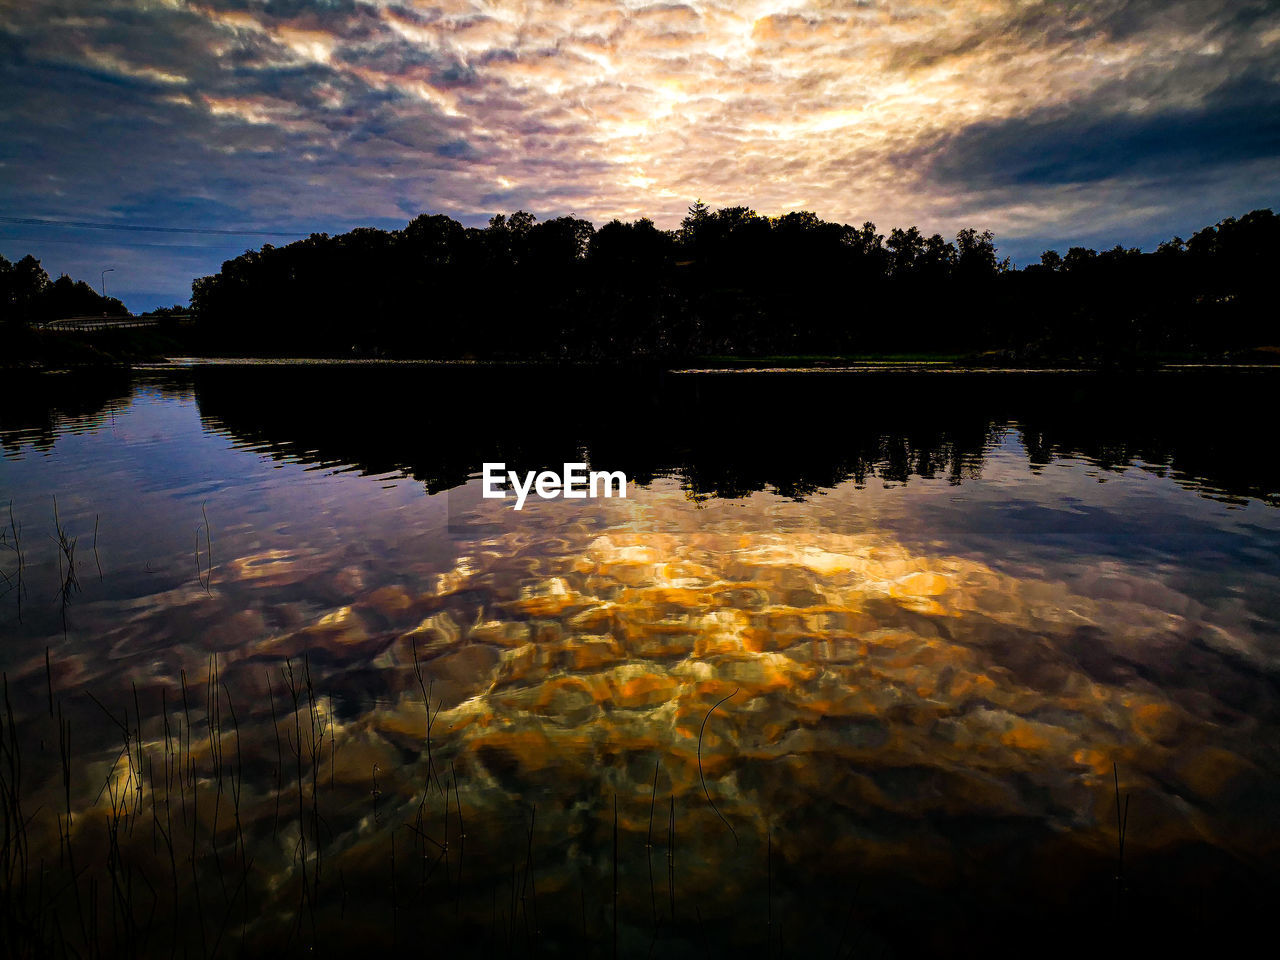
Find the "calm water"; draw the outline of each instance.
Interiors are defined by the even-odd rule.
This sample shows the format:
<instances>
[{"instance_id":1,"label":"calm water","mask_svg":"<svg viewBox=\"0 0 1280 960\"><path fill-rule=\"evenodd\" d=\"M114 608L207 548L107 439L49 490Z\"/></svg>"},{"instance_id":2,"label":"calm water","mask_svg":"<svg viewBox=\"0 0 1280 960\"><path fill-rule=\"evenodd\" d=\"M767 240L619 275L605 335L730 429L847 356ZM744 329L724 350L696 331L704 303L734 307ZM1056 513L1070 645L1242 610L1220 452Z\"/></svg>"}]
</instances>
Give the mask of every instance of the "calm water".
<instances>
[{"instance_id":1,"label":"calm water","mask_svg":"<svg viewBox=\"0 0 1280 960\"><path fill-rule=\"evenodd\" d=\"M427 943L465 953L702 956L746 948L759 954L910 955L917 950L1001 952L1087 948L1102 936L1171 941L1264 920L1280 862L1280 462L1266 418L1280 376L1181 373L1119 381L1074 374L602 375L401 366L204 368L25 389L2 400L0 482L6 532L0 544L0 656L12 711L1 738L22 765L5 773L5 814L25 835L7 846L10 936L70 954L192 955L332 952ZM479 498L482 461L536 470L580 459L634 478L626 500L497 502ZM1129 821L1118 859L1116 774Z\"/></svg>"}]
</instances>

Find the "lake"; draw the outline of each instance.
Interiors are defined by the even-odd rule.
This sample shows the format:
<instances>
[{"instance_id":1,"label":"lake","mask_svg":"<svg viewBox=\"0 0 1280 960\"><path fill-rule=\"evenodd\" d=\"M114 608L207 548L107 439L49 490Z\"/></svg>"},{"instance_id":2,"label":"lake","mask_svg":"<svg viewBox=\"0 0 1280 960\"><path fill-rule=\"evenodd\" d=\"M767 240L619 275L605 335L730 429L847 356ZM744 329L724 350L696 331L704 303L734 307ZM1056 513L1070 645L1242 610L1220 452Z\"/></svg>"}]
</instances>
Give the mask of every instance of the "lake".
<instances>
[{"instance_id":1,"label":"lake","mask_svg":"<svg viewBox=\"0 0 1280 960\"><path fill-rule=\"evenodd\" d=\"M763 955L888 956L1079 952L1119 944L1183 946L1265 926L1280 871L1280 456L1270 418L1280 374L1191 370L1132 376L1030 372L652 373L400 364L257 364L181 367L10 384L0 401L0 603L6 952L142 956L307 955L428 946L463 955L655 956ZM631 477L626 499L497 501L480 497L480 466L494 460L524 472L580 461Z\"/></svg>"}]
</instances>

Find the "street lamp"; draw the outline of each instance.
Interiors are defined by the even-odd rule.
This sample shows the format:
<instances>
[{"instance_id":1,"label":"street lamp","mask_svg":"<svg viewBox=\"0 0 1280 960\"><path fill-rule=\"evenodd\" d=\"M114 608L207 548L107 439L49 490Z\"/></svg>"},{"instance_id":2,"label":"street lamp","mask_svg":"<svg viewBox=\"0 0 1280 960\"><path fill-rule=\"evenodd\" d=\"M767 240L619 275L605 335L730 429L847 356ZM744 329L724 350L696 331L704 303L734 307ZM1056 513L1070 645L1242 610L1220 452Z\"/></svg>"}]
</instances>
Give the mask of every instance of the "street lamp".
<instances>
[{"instance_id":1,"label":"street lamp","mask_svg":"<svg viewBox=\"0 0 1280 960\"><path fill-rule=\"evenodd\" d=\"M114 268L107 268L103 270L102 269L100 278L101 294L105 300L105 272L114 272Z\"/></svg>"}]
</instances>

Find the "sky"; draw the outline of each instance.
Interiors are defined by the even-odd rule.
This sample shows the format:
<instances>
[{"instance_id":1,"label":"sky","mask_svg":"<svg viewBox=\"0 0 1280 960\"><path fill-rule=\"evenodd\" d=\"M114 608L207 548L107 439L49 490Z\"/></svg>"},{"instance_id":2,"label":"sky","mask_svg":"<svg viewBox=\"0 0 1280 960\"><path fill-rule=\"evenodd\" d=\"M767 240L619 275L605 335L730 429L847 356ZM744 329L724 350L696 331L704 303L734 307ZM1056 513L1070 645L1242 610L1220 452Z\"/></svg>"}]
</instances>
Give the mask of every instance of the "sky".
<instances>
[{"instance_id":1,"label":"sky","mask_svg":"<svg viewBox=\"0 0 1280 960\"><path fill-rule=\"evenodd\" d=\"M362 225L397 228L424 211L482 226L493 213L527 209L542 219L569 213L601 223L644 216L673 228L696 198L718 207L743 204L769 216L807 208L825 219L953 234L965 225L995 231L1000 252L1023 264L1051 246L1144 246L1259 207L1280 208L1280 3L1275 0L712 0L660 4L641 0L434 0L0 0L0 253L12 260L32 252L48 270L101 284L136 311L187 300L192 280L249 248Z\"/></svg>"}]
</instances>

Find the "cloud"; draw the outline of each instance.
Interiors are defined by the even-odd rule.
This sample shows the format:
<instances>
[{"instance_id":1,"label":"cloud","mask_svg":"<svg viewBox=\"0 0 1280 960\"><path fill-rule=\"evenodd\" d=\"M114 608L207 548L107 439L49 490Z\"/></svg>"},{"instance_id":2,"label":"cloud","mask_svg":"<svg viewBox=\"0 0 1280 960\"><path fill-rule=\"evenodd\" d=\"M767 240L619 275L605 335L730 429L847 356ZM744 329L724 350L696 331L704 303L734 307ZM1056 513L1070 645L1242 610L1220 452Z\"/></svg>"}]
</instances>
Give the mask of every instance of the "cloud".
<instances>
[{"instance_id":1,"label":"cloud","mask_svg":"<svg viewBox=\"0 0 1280 960\"><path fill-rule=\"evenodd\" d=\"M1074 0L707 0L648 4L631 0L438 0L430 4L399 0L37 0L0 6L0 205L20 215L247 227L336 230L358 223L403 221L409 211L441 211L478 224L498 209L526 206L543 217L570 212L600 221L643 213L670 227L696 196L714 204L747 203L768 214L803 206L829 218L952 231L970 223L992 228L1015 251L1103 222L1129 237L1176 224L1211 196L1223 205L1210 219L1273 201L1276 181L1258 166L1277 157L1280 12L1269 0Z\"/></svg>"},{"instance_id":2,"label":"cloud","mask_svg":"<svg viewBox=\"0 0 1280 960\"><path fill-rule=\"evenodd\" d=\"M1280 82L1248 76L1222 85L1195 106L1116 111L1107 96L992 123L977 123L943 139L929 163L929 173L939 182L991 188L1006 183L1025 185L1088 183L1122 177L1142 176L1154 179L1217 173L1257 159L1280 156Z\"/></svg>"}]
</instances>

